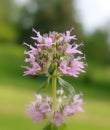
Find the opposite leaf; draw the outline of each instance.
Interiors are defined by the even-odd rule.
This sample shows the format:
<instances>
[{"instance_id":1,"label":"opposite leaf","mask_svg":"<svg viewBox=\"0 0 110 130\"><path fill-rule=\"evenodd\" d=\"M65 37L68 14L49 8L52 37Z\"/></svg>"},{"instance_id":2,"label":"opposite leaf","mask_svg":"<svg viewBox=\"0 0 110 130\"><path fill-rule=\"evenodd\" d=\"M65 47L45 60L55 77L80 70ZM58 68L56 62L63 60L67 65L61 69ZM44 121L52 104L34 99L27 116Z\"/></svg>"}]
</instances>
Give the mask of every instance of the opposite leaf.
<instances>
[{"instance_id":1,"label":"opposite leaf","mask_svg":"<svg viewBox=\"0 0 110 130\"><path fill-rule=\"evenodd\" d=\"M72 97L75 95L75 91L72 85L68 82L59 77L58 80L61 86L66 88Z\"/></svg>"}]
</instances>

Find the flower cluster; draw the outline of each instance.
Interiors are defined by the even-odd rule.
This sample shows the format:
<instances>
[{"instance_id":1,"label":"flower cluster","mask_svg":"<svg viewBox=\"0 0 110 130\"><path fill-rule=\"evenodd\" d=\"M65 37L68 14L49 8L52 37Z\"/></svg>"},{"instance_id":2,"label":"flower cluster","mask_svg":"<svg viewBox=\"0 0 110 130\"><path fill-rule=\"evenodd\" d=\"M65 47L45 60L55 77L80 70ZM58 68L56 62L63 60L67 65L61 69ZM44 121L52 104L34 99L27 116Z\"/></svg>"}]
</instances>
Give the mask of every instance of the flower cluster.
<instances>
[{"instance_id":1,"label":"flower cluster","mask_svg":"<svg viewBox=\"0 0 110 130\"><path fill-rule=\"evenodd\" d=\"M36 96L36 100L30 103L27 110L27 114L32 116L33 120L33 121L38 122L43 120L49 118L51 119L51 123L52 121L56 126L60 126L63 122L64 124L64 117L70 116L74 115L77 111L83 112L84 111L82 107L80 106L83 104L83 100L81 98L81 94L76 94L73 98L69 99L68 98L65 94L63 89L59 89L58 91L57 89L57 108L56 113L55 111L53 115L52 108L52 98L50 97L43 97L42 95L38 94L34 95Z\"/></svg>"},{"instance_id":2,"label":"flower cluster","mask_svg":"<svg viewBox=\"0 0 110 130\"><path fill-rule=\"evenodd\" d=\"M28 55L28 58L25 58L25 62L29 62L29 66L25 66L23 67L27 70L24 73L24 75L35 75L44 74L47 76L51 74L53 74L54 70L57 69L57 75L69 75L74 77L78 77L79 73L82 72L86 72L83 70L85 65L82 60L85 57L75 55L77 54L82 55L83 53L79 50L78 49L79 46L83 45L82 43L78 45L78 44L75 43L76 39L76 35L71 36L70 34L72 30L68 31L65 32L67 33L63 33L51 32L48 34L41 35L39 31L38 33L34 28L33 30L36 35L35 37L31 37L34 41L34 46L26 44L28 43L23 43L29 47L29 50L24 53ZM73 44L70 44L71 40L73 40Z\"/></svg>"}]
</instances>

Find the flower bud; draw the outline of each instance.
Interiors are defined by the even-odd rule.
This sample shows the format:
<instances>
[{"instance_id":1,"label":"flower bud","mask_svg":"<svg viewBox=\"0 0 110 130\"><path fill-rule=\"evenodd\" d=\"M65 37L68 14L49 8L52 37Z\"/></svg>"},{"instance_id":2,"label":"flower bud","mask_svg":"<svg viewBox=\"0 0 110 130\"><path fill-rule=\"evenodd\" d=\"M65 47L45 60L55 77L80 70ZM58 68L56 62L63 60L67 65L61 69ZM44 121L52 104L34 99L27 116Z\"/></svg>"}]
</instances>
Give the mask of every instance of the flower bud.
<instances>
[{"instance_id":1,"label":"flower bud","mask_svg":"<svg viewBox=\"0 0 110 130\"><path fill-rule=\"evenodd\" d=\"M63 47L60 45L59 45L57 49L59 51L61 51Z\"/></svg>"},{"instance_id":2,"label":"flower bud","mask_svg":"<svg viewBox=\"0 0 110 130\"><path fill-rule=\"evenodd\" d=\"M56 68L56 63L51 63L53 64L50 64L48 71L51 76L54 72Z\"/></svg>"}]
</instances>

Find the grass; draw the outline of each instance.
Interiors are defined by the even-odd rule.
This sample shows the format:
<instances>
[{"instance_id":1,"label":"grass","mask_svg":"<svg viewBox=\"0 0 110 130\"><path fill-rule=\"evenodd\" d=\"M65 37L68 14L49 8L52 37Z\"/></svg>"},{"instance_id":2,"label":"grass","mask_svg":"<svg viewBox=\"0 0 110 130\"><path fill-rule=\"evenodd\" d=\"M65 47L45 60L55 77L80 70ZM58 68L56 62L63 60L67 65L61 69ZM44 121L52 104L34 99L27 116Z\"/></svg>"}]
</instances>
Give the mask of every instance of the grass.
<instances>
[{"instance_id":1,"label":"grass","mask_svg":"<svg viewBox=\"0 0 110 130\"><path fill-rule=\"evenodd\" d=\"M33 93L35 93L37 87L41 85L43 81L39 78L23 77L22 74L23 70L19 67L24 64L23 63L23 48L15 44L9 44L11 45L6 44L1 46L0 47L0 99L0 130L40 130L43 128L47 121L43 123L33 123L30 118L25 115L26 104L30 102L30 101L34 99ZM90 69L90 79L82 78L81 80L77 79L73 80L73 78L65 79L68 80L74 85L77 92L82 91L84 94L84 98L85 102L84 106L85 112L83 113L78 113L72 117L71 117L65 120L67 120L67 130L74 130L72 129L79 130L110 130L110 96L109 92L110 88L110 78L108 77L110 73L109 74L110 67L104 68L101 66L96 65L98 66L91 65L89 69ZM81 81L84 80L84 82Z\"/></svg>"}]
</instances>

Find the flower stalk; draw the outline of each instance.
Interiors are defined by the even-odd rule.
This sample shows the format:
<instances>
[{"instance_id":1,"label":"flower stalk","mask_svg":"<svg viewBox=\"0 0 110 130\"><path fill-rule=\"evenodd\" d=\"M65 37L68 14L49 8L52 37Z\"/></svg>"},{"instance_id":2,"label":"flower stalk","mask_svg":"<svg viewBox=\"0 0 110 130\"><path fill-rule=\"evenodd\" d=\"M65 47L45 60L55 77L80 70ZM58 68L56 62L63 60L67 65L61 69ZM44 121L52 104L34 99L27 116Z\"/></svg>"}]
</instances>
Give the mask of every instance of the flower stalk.
<instances>
[{"instance_id":1,"label":"flower stalk","mask_svg":"<svg viewBox=\"0 0 110 130\"><path fill-rule=\"evenodd\" d=\"M52 75L52 97L53 103L52 105L53 115L56 111L56 107L57 109L56 104L56 85L57 77L54 75Z\"/></svg>"}]
</instances>

